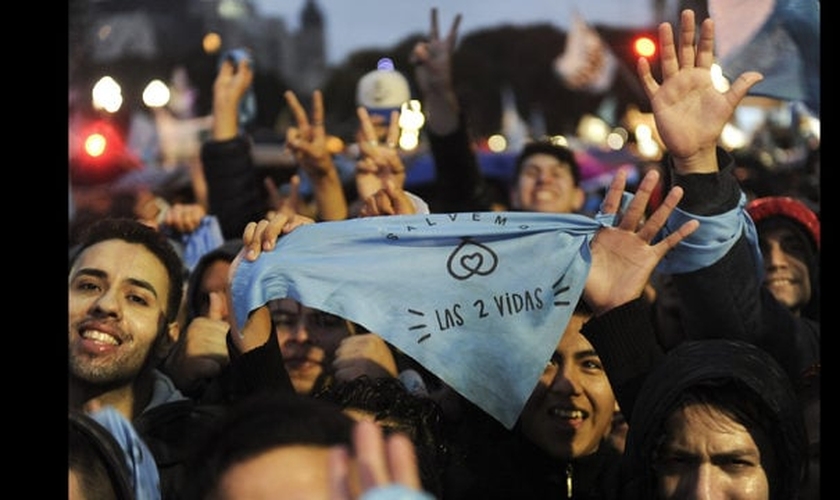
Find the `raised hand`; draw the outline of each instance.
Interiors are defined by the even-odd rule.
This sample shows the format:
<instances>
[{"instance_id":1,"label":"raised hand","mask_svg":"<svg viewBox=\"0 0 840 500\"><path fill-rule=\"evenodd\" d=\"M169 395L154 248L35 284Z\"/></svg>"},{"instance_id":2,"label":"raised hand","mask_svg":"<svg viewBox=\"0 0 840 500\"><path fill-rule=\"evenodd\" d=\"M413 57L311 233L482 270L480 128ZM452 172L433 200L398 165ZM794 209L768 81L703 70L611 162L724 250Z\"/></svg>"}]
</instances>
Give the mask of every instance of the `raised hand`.
<instances>
[{"instance_id":1,"label":"raised hand","mask_svg":"<svg viewBox=\"0 0 840 500\"><path fill-rule=\"evenodd\" d=\"M356 109L360 124L357 136L361 157L357 162L355 178L358 196L363 201L383 189L387 180L391 179L395 187L401 190L405 181L405 168L397 148L400 134L399 119L399 113L395 111L391 114L388 131L382 143L377 134L376 129L366 108L360 106Z\"/></svg>"},{"instance_id":2,"label":"raised hand","mask_svg":"<svg viewBox=\"0 0 840 500\"><path fill-rule=\"evenodd\" d=\"M285 91L284 96L296 120L297 126L288 127L286 134L286 146L296 159L300 167L307 175L313 184L314 194L319 217L323 220L342 220L347 218L348 212L347 203L339 175L333 159L334 152L330 150L324 120L323 96L320 90L315 90L312 95L312 120L308 118L305 110L294 93L290 91Z\"/></svg>"},{"instance_id":3,"label":"raised hand","mask_svg":"<svg viewBox=\"0 0 840 500\"><path fill-rule=\"evenodd\" d=\"M206 209L201 204L195 203L175 203L168 208L162 215L160 225L168 227L179 233L185 234L193 232L199 227L203 219L207 214Z\"/></svg>"},{"instance_id":4,"label":"raised hand","mask_svg":"<svg viewBox=\"0 0 840 500\"><path fill-rule=\"evenodd\" d=\"M414 445L408 436L397 432L384 437L380 426L372 421L362 420L355 424L353 432L353 453L343 445L332 447L329 462L329 475L331 487L330 499L337 500L346 500L368 498L389 498L408 500L431 500L432 496L423 491Z\"/></svg>"},{"instance_id":5,"label":"raised hand","mask_svg":"<svg viewBox=\"0 0 840 500\"><path fill-rule=\"evenodd\" d=\"M257 222L249 222L243 232L243 246L244 258L250 261L256 260L263 251L270 251L274 249L278 238L283 234L287 234L301 225L314 223L314 219L294 213L290 210L282 210L274 213L271 217L263 219Z\"/></svg>"},{"instance_id":6,"label":"raised hand","mask_svg":"<svg viewBox=\"0 0 840 500\"><path fill-rule=\"evenodd\" d=\"M430 29L428 40L418 42L413 49L408 59L414 66L414 76L419 90L422 95L428 118L428 125L433 132L444 135L458 127L458 113L460 108L454 89L452 77L452 58L458 38L458 30L461 20L461 14L457 14L446 37L441 39L439 35L437 8L432 8Z\"/></svg>"},{"instance_id":7,"label":"raised hand","mask_svg":"<svg viewBox=\"0 0 840 500\"><path fill-rule=\"evenodd\" d=\"M286 136L286 147L292 152L299 164L310 176L315 177L326 175L335 170L332 155L328 148L324 119L323 97L320 90L315 90L312 95L312 116L310 120L294 92L288 90L283 94L296 120L297 126L292 126L287 129Z\"/></svg>"},{"instance_id":8,"label":"raised hand","mask_svg":"<svg viewBox=\"0 0 840 500\"><path fill-rule=\"evenodd\" d=\"M220 141L232 139L237 136L239 131L238 114L239 104L253 81L253 69L248 61L243 58L236 67L230 60L225 59L222 63L213 85L213 120L211 130L213 140Z\"/></svg>"},{"instance_id":9,"label":"raised hand","mask_svg":"<svg viewBox=\"0 0 840 500\"><path fill-rule=\"evenodd\" d=\"M202 379L215 377L229 361L226 339L230 324L224 318L226 314L226 303L223 294L216 292L209 292L209 308L206 316L197 316L189 324L184 334L184 339L177 344L172 354L166 361L167 372L173 379L179 388L189 389Z\"/></svg>"},{"instance_id":10,"label":"raised hand","mask_svg":"<svg viewBox=\"0 0 840 500\"><path fill-rule=\"evenodd\" d=\"M596 315L635 299L641 295L654 269L668 251L700 226L697 220L688 221L675 232L668 235L655 244L651 243L683 195L682 187L673 187L664 200L652 215L644 221L646 206L659 179L659 172L653 169L646 174L636 191L635 195L624 213L618 214L627 174L621 169L616 175L602 204L602 214L617 214L618 225L599 229L590 245L591 255L591 265L584 289L583 298Z\"/></svg>"},{"instance_id":11,"label":"raised hand","mask_svg":"<svg viewBox=\"0 0 840 500\"><path fill-rule=\"evenodd\" d=\"M284 211L288 213L300 213L303 208L303 204L301 199L299 190L300 184L300 175L294 175L290 178L289 185L289 191L287 195L282 194L279 188L271 177L267 176L264 180L264 184L268 194L269 206L272 207L267 214L267 218L271 219L277 212Z\"/></svg>"},{"instance_id":12,"label":"raised hand","mask_svg":"<svg viewBox=\"0 0 840 500\"><path fill-rule=\"evenodd\" d=\"M237 268L242 260L255 261L263 251L271 251L276 247L277 239L282 235L290 232L302 225L314 223L313 219L298 214L286 207L257 222L249 222L242 233L243 248L231 264L228 286L229 289ZM227 307L231 314L231 335L234 345L243 353L264 345L273 331L270 313L268 305L264 305L254 310L248 317L242 329L238 328L234 312L233 295L230 291L227 295Z\"/></svg>"},{"instance_id":13,"label":"raised hand","mask_svg":"<svg viewBox=\"0 0 840 500\"><path fill-rule=\"evenodd\" d=\"M383 183L383 187L378 191L365 198L362 205L359 210L359 217L366 217L382 215L408 215L417 213L417 208L414 203L404 190L397 188L392 179L386 179Z\"/></svg>"},{"instance_id":14,"label":"raised hand","mask_svg":"<svg viewBox=\"0 0 840 500\"><path fill-rule=\"evenodd\" d=\"M696 43L695 16L693 10L683 10L681 14L679 40L675 46L673 29L669 23L660 24L659 31L662 77L663 81L660 85L652 75L650 64L645 58L638 59L638 73L643 87L651 103L658 132L668 150L674 159L678 173L709 172L717 168L715 149L722 130L749 89L763 78L759 72L745 72L732 82L728 90L722 92L714 87L712 77L712 66L714 62L714 21L710 18L705 19L700 26L700 33Z\"/></svg>"},{"instance_id":15,"label":"raised hand","mask_svg":"<svg viewBox=\"0 0 840 500\"><path fill-rule=\"evenodd\" d=\"M459 13L453 21L447 36L441 40L439 34L437 8L431 8L431 23L428 41L417 42L410 55L409 60L415 67L415 77L418 87L423 94L434 91L446 90L452 87L451 58L457 43L458 29L462 17Z\"/></svg>"}]
</instances>

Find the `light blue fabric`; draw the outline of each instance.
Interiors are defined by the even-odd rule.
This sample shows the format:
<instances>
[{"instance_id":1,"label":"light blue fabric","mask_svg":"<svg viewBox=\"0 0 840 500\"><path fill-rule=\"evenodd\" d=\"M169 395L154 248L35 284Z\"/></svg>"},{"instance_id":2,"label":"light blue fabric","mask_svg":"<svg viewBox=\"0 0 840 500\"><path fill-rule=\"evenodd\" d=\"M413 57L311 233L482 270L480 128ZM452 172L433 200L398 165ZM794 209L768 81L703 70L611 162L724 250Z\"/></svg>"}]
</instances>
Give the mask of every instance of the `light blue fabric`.
<instances>
[{"instance_id":1,"label":"light blue fabric","mask_svg":"<svg viewBox=\"0 0 840 500\"><path fill-rule=\"evenodd\" d=\"M358 500L434 500L435 497L427 492L415 490L403 485L397 484L391 484L389 485L376 487L363 492Z\"/></svg>"},{"instance_id":2,"label":"light blue fabric","mask_svg":"<svg viewBox=\"0 0 840 500\"><path fill-rule=\"evenodd\" d=\"M507 427L512 428L566 326L583 289L591 261L588 245L598 228L614 225L615 216L598 213L594 219L582 215L515 212L481 212L377 217L305 225L279 239L276 250L262 254L256 262L234 260L233 296L235 317L240 330L249 313L274 298L289 297L311 307L345 317L382 336ZM662 272L688 272L713 264L729 250L743 230L756 242L754 226L743 208L745 197L736 209L716 217L700 217L700 227L659 265ZM689 214L674 211L664 231L677 227L693 217ZM625 192L622 203L624 209L633 197Z\"/></svg>"},{"instance_id":3,"label":"light blue fabric","mask_svg":"<svg viewBox=\"0 0 840 500\"><path fill-rule=\"evenodd\" d=\"M108 430L119 444L123 451L130 474L130 480L137 499L159 500L161 498L159 473L153 455L144 442L139 436L133 426L124 416L111 406L106 406L96 411L90 412L90 416Z\"/></svg>"},{"instance_id":4,"label":"light blue fabric","mask_svg":"<svg viewBox=\"0 0 840 500\"><path fill-rule=\"evenodd\" d=\"M192 271L195 266L204 254L221 246L225 242L217 217L212 215L208 215L203 217L198 227L192 232L181 235L181 243L184 245L183 260L188 269Z\"/></svg>"},{"instance_id":5,"label":"light blue fabric","mask_svg":"<svg viewBox=\"0 0 840 500\"><path fill-rule=\"evenodd\" d=\"M345 317L382 336L506 426L511 429L558 342L582 292L591 261L588 243L603 223L583 215L512 212L483 212L475 213L386 216L305 225L280 238L274 251L264 253L254 262L234 260L232 289L235 317L240 330L249 313L274 298L289 297L311 307Z\"/></svg>"},{"instance_id":6,"label":"light blue fabric","mask_svg":"<svg viewBox=\"0 0 840 500\"><path fill-rule=\"evenodd\" d=\"M737 207L725 213L713 216L699 216L685 212L678 208L673 211L658 239L672 232L691 219L696 219L701 222L698 228L666 254L656 269L665 274L687 273L712 265L725 255L732 247L741 235L745 234L754 251L758 277L763 276L763 267L756 229L745 207L747 202L746 194L742 193Z\"/></svg>"}]
</instances>

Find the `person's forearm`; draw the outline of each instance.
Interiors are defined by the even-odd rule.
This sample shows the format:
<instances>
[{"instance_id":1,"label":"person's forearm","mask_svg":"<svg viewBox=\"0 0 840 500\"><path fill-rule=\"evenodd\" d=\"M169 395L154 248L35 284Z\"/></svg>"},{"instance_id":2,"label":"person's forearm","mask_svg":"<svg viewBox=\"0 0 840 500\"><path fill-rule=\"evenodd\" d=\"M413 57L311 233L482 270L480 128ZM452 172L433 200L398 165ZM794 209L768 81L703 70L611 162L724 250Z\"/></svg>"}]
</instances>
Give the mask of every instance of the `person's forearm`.
<instances>
[{"instance_id":1,"label":"person's forearm","mask_svg":"<svg viewBox=\"0 0 840 500\"><path fill-rule=\"evenodd\" d=\"M223 236L227 239L239 238L248 222L260 220L267 211L267 203L262 193L264 188L254 169L250 154L250 144L245 138L240 137L227 141L207 141L202 146L200 156L207 187L209 214L217 215Z\"/></svg>"},{"instance_id":2,"label":"person's forearm","mask_svg":"<svg viewBox=\"0 0 840 500\"><path fill-rule=\"evenodd\" d=\"M313 191L318 213L318 219L324 221L335 221L348 219L349 213L348 205L340 178L335 167L330 171L322 175L310 179L313 186Z\"/></svg>"},{"instance_id":3,"label":"person's forearm","mask_svg":"<svg viewBox=\"0 0 840 500\"><path fill-rule=\"evenodd\" d=\"M459 119L460 107L455 93L450 88L439 92L430 92L423 97L423 106L426 119L426 125L430 131L438 135L446 135L451 133L457 129L459 125Z\"/></svg>"},{"instance_id":4,"label":"person's forearm","mask_svg":"<svg viewBox=\"0 0 840 500\"><path fill-rule=\"evenodd\" d=\"M212 116L211 139L217 141L223 141L235 138L239 134L238 117L238 109L236 104L232 105L225 103L214 103Z\"/></svg>"},{"instance_id":5,"label":"person's forearm","mask_svg":"<svg viewBox=\"0 0 840 500\"><path fill-rule=\"evenodd\" d=\"M672 158L674 168L676 172L682 175L691 174L699 174L717 172L718 166L715 146L711 145L710 146L702 148L697 152L689 157L681 158L674 156Z\"/></svg>"},{"instance_id":6,"label":"person's forearm","mask_svg":"<svg viewBox=\"0 0 840 500\"><path fill-rule=\"evenodd\" d=\"M678 160L670 158L669 163L673 177L671 185L683 187L684 195L678 206L681 210L695 215L708 216L721 214L737 207L740 198L741 188L734 174L734 160L731 155L719 147L715 153L715 158L706 161L714 168L709 167L707 172L695 172L685 173L676 166Z\"/></svg>"}]
</instances>

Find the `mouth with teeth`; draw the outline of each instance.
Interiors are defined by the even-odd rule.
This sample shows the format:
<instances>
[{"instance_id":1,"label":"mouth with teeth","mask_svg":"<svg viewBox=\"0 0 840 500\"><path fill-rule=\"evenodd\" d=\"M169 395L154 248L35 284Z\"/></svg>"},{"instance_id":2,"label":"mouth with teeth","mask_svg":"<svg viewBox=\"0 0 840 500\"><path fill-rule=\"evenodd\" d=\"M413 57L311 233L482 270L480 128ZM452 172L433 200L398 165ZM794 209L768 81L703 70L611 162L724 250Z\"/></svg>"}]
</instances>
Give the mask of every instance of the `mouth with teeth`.
<instances>
[{"instance_id":1,"label":"mouth with teeth","mask_svg":"<svg viewBox=\"0 0 840 500\"><path fill-rule=\"evenodd\" d=\"M553 200L556 196L554 191L546 189L538 189L535 193L534 197L536 201L549 201Z\"/></svg>"},{"instance_id":2,"label":"mouth with teeth","mask_svg":"<svg viewBox=\"0 0 840 500\"><path fill-rule=\"evenodd\" d=\"M81 348L88 353L95 355L101 355L113 351L123 344L123 339L118 335L103 328L92 325L84 326L79 329L79 335L82 339Z\"/></svg>"},{"instance_id":3,"label":"mouth with teeth","mask_svg":"<svg viewBox=\"0 0 840 500\"><path fill-rule=\"evenodd\" d=\"M94 330L84 330L81 334L83 339L102 344L106 344L115 346L120 345L120 341L115 337L109 334L100 331Z\"/></svg>"},{"instance_id":4,"label":"mouth with teeth","mask_svg":"<svg viewBox=\"0 0 840 500\"><path fill-rule=\"evenodd\" d=\"M586 419L589 415L588 411L573 408L553 407L548 410L548 414L551 416L570 421L581 421Z\"/></svg>"},{"instance_id":5,"label":"mouth with teeth","mask_svg":"<svg viewBox=\"0 0 840 500\"><path fill-rule=\"evenodd\" d=\"M780 278L774 278L766 280L766 284L769 286L780 285L791 285L797 282L793 279L789 278L784 278L778 277Z\"/></svg>"}]
</instances>

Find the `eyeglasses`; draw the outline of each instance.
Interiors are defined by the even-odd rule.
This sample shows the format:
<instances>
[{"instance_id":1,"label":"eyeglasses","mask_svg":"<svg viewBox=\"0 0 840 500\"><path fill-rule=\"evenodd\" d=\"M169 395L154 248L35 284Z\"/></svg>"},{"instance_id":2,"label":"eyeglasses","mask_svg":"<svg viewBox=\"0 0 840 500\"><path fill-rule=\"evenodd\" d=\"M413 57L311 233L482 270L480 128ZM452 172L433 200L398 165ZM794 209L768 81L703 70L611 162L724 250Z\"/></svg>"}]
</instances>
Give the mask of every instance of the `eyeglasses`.
<instances>
[{"instance_id":1,"label":"eyeglasses","mask_svg":"<svg viewBox=\"0 0 840 500\"><path fill-rule=\"evenodd\" d=\"M320 311L315 311L303 314L295 313L284 311L272 311L272 317L275 327L280 328L280 327L293 330L303 321L306 327L310 329L319 328L331 328L344 327L346 324L344 319L338 316L328 313Z\"/></svg>"}]
</instances>

